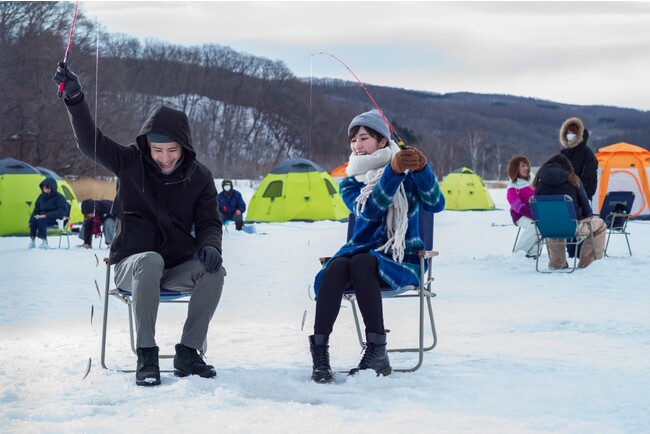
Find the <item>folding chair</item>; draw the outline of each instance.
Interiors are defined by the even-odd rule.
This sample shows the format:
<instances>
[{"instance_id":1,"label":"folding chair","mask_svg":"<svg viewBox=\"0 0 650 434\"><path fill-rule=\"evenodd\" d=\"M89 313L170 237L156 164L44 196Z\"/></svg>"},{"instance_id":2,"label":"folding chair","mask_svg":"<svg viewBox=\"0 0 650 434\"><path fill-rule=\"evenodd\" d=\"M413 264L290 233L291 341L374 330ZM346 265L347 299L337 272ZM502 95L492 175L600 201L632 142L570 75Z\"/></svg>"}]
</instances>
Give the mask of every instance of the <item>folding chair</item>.
<instances>
[{"instance_id":1,"label":"folding chair","mask_svg":"<svg viewBox=\"0 0 650 434\"><path fill-rule=\"evenodd\" d=\"M420 286L409 286L395 290L387 286L381 288L382 299L419 298L419 306L418 346L403 348L388 348L387 352L418 352L418 361L414 366L406 368L392 368L397 372L415 372L423 362L424 352L432 350L438 344L431 299L437 295L432 290L432 284L434 280L432 276L432 258L438 256L438 252L432 251L434 214L420 209L419 214L419 223L420 237L424 242L426 250L418 252L420 263ZM343 299L351 303L359 343L363 348L363 334L361 329L359 315L356 304L356 295L351 288L344 291ZM426 347L424 342L425 326L425 302L428 310L428 317L432 339L431 343ZM347 240L351 238L354 226L354 215L350 214L347 230ZM325 263L329 258L321 258L321 263Z\"/></svg>"},{"instance_id":2,"label":"folding chair","mask_svg":"<svg viewBox=\"0 0 650 434\"><path fill-rule=\"evenodd\" d=\"M105 258L106 268L106 279L105 284L101 351L101 367L108 370L105 360L106 356L107 333L108 315L108 307L111 297L115 297L127 305L129 320L130 343L132 352L137 355L137 351L135 341L135 322L132 305L132 292L118 288L112 288L110 277L111 271L111 266L109 258ZM160 288L160 303L189 303L189 298L192 293L186 293ZM159 359L170 359L174 357L174 354L160 354ZM134 372L134 370L117 369L122 372ZM170 370L161 370L161 372L174 372Z\"/></svg>"},{"instance_id":3,"label":"folding chair","mask_svg":"<svg viewBox=\"0 0 650 434\"><path fill-rule=\"evenodd\" d=\"M575 244L577 246L589 237L594 247L594 259L596 259L595 250L596 252L594 236L591 229L587 235L580 234L580 225L577 220L575 209L572 198L567 195L545 195L531 197L529 201L536 231L538 248L536 263L536 271L546 273L552 272L539 270L539 259L544 245L548 246L550 242L549 239L554 239L565 240L567 244ZM568 273L575 271L577 264L577 259L578 255L574 256L573 266Z\"/></svg>"},{"instance_id":4,"label":"folding chair","mask_svg":"<svg viewBox=\"0 0 650 434\"><path fill-rule=\"evenodd\" d=\"M516 252L515 251L515 247L516 249L517 244L522 228L521 226L517 226L518 228L518 229L514 243L513 242L512 253Z\"/></svg>"},{"instance_id":5,"label":"folding chair","mask_svg":"<svg viewBox=\"0 0 650 434\"><path fill-rule=\"evenodd\" d=\"M68 225L69 217L65 216L61 219L56 219L57 225L55 226L47 226L47 236L59 236L58 248L61 249L62 238L65 237L67 244L66 250L70 248L70 244L69 235L70 231Z\"/></svg>"},{"instance_id":6,"label":"folding chair","mask_svg":"<svg viewBox=\"0 0 650 434\"><path fill-rule=\"evenodd\" d=\"M607 239L604 253L607 257L607 250L611 235L624 235L626 240L629 256L632 256L632 253L628 236L627 227L635 197L634 193L630 191L611 191L606 194L599 216L605 221L607 228Z\"/></svg>"}]
</instances>

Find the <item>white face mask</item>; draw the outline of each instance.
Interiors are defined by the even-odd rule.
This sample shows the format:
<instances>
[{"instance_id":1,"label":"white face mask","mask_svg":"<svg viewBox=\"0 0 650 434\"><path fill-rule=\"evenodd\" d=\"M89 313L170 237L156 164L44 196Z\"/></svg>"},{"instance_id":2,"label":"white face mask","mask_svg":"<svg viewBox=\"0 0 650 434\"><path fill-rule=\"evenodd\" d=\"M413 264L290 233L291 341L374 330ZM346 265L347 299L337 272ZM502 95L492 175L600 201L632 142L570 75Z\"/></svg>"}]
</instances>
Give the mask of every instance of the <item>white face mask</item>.
<instances>
[{"instance_id":1,"label":"white face mask","mask_svg":"<svg viewBox=\"0 0 650 434\"><path fill-rule=\"evenodd\" d=\"M223 188L224 191L229 191L233 188L229 185L225 185Z\"/></svg>"},{"instance_id":2,"label":"white face mask","mask_svg":"<svg viewBox=\"0 0 650 434\"><path fill-rule=\"evenodd\" d=\"M576 136L576 134L570 133L569 132L566 136L568 141L572 141Z\"/></svg>"}]
</instances>

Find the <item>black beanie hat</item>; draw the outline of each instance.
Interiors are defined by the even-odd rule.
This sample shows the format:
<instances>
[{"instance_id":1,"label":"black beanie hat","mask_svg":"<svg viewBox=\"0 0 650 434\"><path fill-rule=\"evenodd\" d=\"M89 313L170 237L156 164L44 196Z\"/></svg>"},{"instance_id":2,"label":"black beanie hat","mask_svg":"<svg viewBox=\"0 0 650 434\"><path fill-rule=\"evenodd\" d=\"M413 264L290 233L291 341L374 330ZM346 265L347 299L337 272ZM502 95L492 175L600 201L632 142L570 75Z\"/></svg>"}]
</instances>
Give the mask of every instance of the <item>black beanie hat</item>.
<instances>
[{"instance_id":1,"label":"black beanie hat","mask_svg":"<svg viewBox=\"0 0 650 434\"><path fill-rule=\"evenodd\" d=\"M89 214L94 212L95 206L94 200L90 199L87 199L81 202L81 210L83 215Z\"/></svg>"}]
</instances>

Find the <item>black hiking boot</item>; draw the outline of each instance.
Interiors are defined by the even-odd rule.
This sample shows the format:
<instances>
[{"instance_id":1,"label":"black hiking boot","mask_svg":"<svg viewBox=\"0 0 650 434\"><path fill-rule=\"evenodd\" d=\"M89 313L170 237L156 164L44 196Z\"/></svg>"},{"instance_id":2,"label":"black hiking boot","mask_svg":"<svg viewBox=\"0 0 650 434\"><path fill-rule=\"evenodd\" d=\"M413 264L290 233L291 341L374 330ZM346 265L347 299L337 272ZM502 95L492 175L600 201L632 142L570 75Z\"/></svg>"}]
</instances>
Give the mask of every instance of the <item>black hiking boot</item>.
<instances>
[{"instance_id":1,"label":"black hiking boot","mask_svg":"<svg viewBox=\"0 0 650 434\"><path fill-rule=\"evenodd\" d=\"M174 357L173 364L175 369L174 374L179 377L185 377L189 375L198 375L204 378L210 378L217 375L215 368L211 365L207 365L197 351L197 350L186 346L182 344L176 344L175 348L176 352Z\"/></svg>"},{"instance_id":2,"label":"black hiking boot","mask_svg":"<svg viewBox=\"0 0 650 434\"><path fill-rule=\"evenodd\" d=\"M377 374L377 376L381 375L386 376L391 374L392 370L388 356L386 346L386 334L381 335L374 333L367 333L367 343L364 344L364 353L358 366L350 371L349 375L354 375L360 370L373 369Z\"/></svg>"},{"instance_id":3,"label":"black hiking boot","mask_svg":"<svg viewBox=\"0 0 650 434\"><path fill-rule=\"evenodd\" d=\"M156 345L155 347L145 348L137 347L137 353L136 384L140 386L153 386L161 384L160 378L159 359L159 349Z\"/></svg>"},{"instance_id":4,"label":"black hiking boot","mask_svg":"<svg viewBox=\"0 0 650 434\"><path fill-rule=\"evenodd\" d=\"M317 334L309 336L310 350L313 362L313 369L311 377L312 380L318 383L326 383L332 381L333 377L332 371L330 365L328 346L328 335Z\"/></svg>"}]
</instances>

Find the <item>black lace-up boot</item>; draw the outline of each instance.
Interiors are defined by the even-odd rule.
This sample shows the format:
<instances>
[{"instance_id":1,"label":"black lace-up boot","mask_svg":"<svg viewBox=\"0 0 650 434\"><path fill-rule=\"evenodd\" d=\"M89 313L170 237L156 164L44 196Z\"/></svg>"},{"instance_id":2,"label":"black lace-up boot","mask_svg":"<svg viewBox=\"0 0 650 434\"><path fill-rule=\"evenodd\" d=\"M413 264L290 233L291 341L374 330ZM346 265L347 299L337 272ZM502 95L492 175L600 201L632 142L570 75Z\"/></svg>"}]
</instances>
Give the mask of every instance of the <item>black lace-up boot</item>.
<instances>
[{"instance_id":1,"label":"black lace-up boot","mask_svg":"<svg viewBox=\"0 0 650 434\"><path fill-rule=\"evenodd\" d=\"M328 346L328 335L316 334L309 337L310 350L313 362L312 380L318 383L323 383L330 382L333 377L332 371L330 365Z\"/></svg>"},{"instance_id":2,"label":"black lace-up boot","mask_svg":"<svg viewBox=\"0 0 650 434\"><path fill-rule=\"evenodd\" d=\"M392 370L386 348L386 334L381 335L374 333L367 333L367 341L364 345L364 353L358 366L350 371L349 375L355 375L359 370L372 369L377 373L377 376L381 375L385 376L391 374Z\"/></svg>"},{"instance_id":3,"label":"black lace-up boot","mask_svg":"<svg viewBox=\"0 0 650 434\"><path fill-rule=\"evenodd\" d=\"M136 384L140 386L152 386L160 384L159 353L159 349L156 345L156 347L144 348L137 347L137 358L138 356L136 371Z\"/></svg>"},{"instance_id":4,"label":"black lace-up boot","mask_svg":"<svg viewBox=\"0 0 650 434\"><path fill-rule=\"evenodd\" d=\"M183 377L191 375L198 375L204 378L210 378L217 375L215 368L211 365L207 365L197 351L197 350L186 346L182 344L176 344L175 348L176 352L173 363L175 369L174 374L179 377Z\"/></svg>"}]
</instances>

